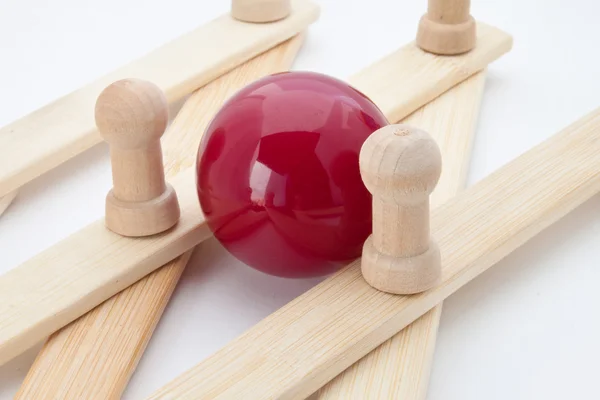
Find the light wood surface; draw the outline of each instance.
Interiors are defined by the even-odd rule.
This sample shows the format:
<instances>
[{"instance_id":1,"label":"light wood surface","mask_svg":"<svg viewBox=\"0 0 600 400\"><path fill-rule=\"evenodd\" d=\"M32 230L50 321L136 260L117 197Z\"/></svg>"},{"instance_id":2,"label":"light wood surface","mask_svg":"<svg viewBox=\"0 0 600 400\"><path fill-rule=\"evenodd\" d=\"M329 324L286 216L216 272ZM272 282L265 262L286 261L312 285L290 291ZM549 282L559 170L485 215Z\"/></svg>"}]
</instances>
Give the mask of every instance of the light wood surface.
<instances>
[{"instance_id":1,"label":"light wood surface","mask_svg":"<svg viewBox=\"0 0 600 400\"><path fill-rule=\"evenodd\" d=\"M476 24L474 19L470 14L470 0L428 0L428 7L427 12L420 20L418 28L416 41L419 47L434 54L449 55L461 54L471 50L475 47L476 41Z\"/></svg>"},{"instance_id":2,"label":"light wood surface","mask_svg":"<svg viewBox=\"0 0 600 400\"><path fill-rule=\"evenodd\" d=\"M126 236L148 236L162 232L173 227L179 219L180 211L176 194L171 185L166 183L165 178L161 140L167 126L169 118L168 104L163 92L154 83L144 80L127 78L113 83L103 90L97 100L95 108L95 118L98 129L104 140L109 143L113 186L106 197L105 218L106 227L116 233Z\"/></svg>"},{"instance_id":3,"label":"light wood surface","mask_svg":"<svg viewBox=\"0 0 600 400\"><path fill-rule=\"evenodd\" d=\"M181 211L180 221L172 230L152 237L138 238L121 237L105 229L103 220L94 222L8 272L0 277L0 365L17 355L156 269L192 248L210 235L198 204L195 192L195 172L189 168L168 180L177 192ZM399 120L443 93L455 84L463 81L481 68L510 49L512 42L510 35L490 27L480 41L479 52L473 51L463 56L442 59L422 51L412 44L402 50L384 58L351 78L350 83L379 102L389 120Z\"/></svg>"},{"instance_id":4,"label":"light wood surface","mask_svg":"<svg viewBox=\"0 0 600 400\"><path fill-rule=\"evenodd\" d=\"M430 196L439 180L442 167L441 153L438 145L429 133L419 128L406 124L391 124L377 130L366 140L361 149L359 160L362 179L373 197L373 231L364 244L362 253L361 270L364 279L376 289L395 294L412 294L421 292L431 288L440 282L441 274L441 258L438 245L430 236Z\"/></svg>"},{"instance_id":5,"label":"light wood surface","mask_svg":"<svg viewBox=\"0 0 600 400\"><path fill-rule=\"evenodd\" d=\"M513 41L510 35L494 27L478 22L477 39L477 47L465 54L456 56L439 56L423 51L413 42L388 55L381 60L349 79L351 83L358 87L380 107L390 121L398 121L415 111L452 87L468 78L511 50Z\"/></svg>"},{"instance_id":6,"label":"light wood surface","mask_svg":"<svg viewBox=\"0 0 600 400\"><path fill-rule=\"evenodd\" d=\"M263 23L277 21L287 17L291 11L291 4L290 0L231 0L232 7L231 10L231 15L238 20L253 23Z\"/></svg>"},{"instance_id":7,"label":"light wood surface","mask_svg":"<svg viewBox=\"0 0 600 400\"><path fill-rule=\"evenodd\" d=\"M389 340L381 345L340 374L317 392L310 400L357 399L377 398L386 399L425 399L430 375L442 307L440 303ZM482 71L447 92L408 117L402 122L428 130L440 146L443 162L442 172L439 182L430 199L433 208L441 205L464 189L471 156L471 151L482 97L485 84L486 72Z\"/></svg>"},{"instance_id":8,"label":"light wood surface","mask_svg":"<svg viewBox=\"0 0 600 400\"><path fill-rule=\"evenodd\" d=\"M597 109L511 162L433 211L431 220L432 234L438 242L442 253L443 267L442 284L425 292L408 296L388 294L374 289L361 278L359 260L292 301L238 337L213 355L154 393L149 399L205 399L209 398L253 400L275 398L282 400L306 398L348 367L520 246L600 191L600 169L597 162L600 149L600 109Z\"/></svg>"},{"instance_id":9,"label":"light wood surface","mask_svg":"<svg viewBox=\"0 0 600 400\"><path fill-rule=\"evenodd\" d=\"M182 217L174 228L163 233L147 237L131 238L119 235L105 228L103 219L92 223L20 265L0 276L0 364L9 360L108 299L168 262L189 250L211 236L198 204L195 186L194 171L190 169L169 180L178 194Z\"/></svg>"},{"instance_id":10,"label":"light wood surface","mask_svg":"<svg viewBox=\"0 0 600 400\"><path fill-rule=\"evenodd\" d=\"M164 91L169 103L174 102L244 62L303 31L319 17L320 8L310 0L292 0L292 12L287 18L268 24L251 24L234 20L228 13L157 49L149 54L30 114L0 129L0 197L5 195L87 149L101 142L94 123L94 105L99 94L105 87L118 80L128 78L139 78L155 83Z\"/></svg>"},{"instance_id":11,"label":"light wood surface","mask_svg":"<svg viewBox=\"0 0 600 400\"><path fill-rule=\"evenodd\" d=\"M68 399L119 399L132 375L192 253L188 251L181 256L134 284L51 336L38 355L14 400L36 399L41 400ZM205 128L219 108L234 92L262 76L289 69L303 41L301 34L251 60L193 93L186 101L162 139L166 174L172 176L195 163L198 146Z\"/></svg>"}]
</instances>

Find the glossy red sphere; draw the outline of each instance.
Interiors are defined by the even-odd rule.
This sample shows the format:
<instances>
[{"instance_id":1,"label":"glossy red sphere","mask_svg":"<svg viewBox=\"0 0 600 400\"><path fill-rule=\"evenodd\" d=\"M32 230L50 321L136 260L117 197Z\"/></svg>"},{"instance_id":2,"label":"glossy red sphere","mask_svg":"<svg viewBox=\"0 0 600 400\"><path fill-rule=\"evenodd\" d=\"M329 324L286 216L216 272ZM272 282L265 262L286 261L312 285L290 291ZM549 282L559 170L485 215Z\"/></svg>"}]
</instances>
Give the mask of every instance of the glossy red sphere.
<instances>
[{"instance_id":1,"label":"glossy red sphere","mask_svg":"<svg viewBox=\"0 0 600 400\"><path fill-rule=\"evenodd\" d=\"M384 115L369 99L346 83L326 75L309 72L287 72L269 76L254 82L237 93L221 108L208 127L199 149L197 161L197 187L200 204L214 235L231 254L251 267L272 275L295 278L315 277L332 273L346 263L360 256L363 243L371 232L371 196L361 180L358 159L362 144L371 133L388 123Z\"/></svg>"}]
</instances>

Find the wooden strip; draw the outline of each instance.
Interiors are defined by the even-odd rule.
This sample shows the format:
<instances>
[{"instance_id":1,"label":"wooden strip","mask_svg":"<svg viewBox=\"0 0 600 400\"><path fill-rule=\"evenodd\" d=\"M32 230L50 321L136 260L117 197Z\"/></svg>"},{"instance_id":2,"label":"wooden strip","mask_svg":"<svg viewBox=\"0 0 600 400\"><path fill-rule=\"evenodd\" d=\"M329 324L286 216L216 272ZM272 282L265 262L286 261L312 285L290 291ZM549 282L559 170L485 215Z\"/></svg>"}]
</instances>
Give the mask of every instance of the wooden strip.
<instances>
[{"instance_id":1,"label":"wooden strip","mask_svg":"<svg viewBox=\"0 0 600 400\"><path fill-rule=\"evenodd\" d=\"M304 399L368 353L537 234L600 191L600 169L597 162L600 149L600 112L599 108L508 164L432 212L432 233L440 247L444 264L442 284L425 292L410 296L394 295L378 291L369 286L361 276L359 260L281 308L229 344L152 395L149 399L245 399Z\"/></svg>"},{"instance_id":2,"label":"wooden strip","mask_svg":"<svg viewBox=\"0 0 600 400\"><path fill-rule=\"evenodd\" d=\"M189 250L211 236L197 202L193 169L169 180L178 193L182 213L179 223L171 231L149 237L126 239L106 229L103 220L96 221L15 268L0 276L0 364L4 363L50 335L151 272Z\"/></svg>"},{"instance_id":3,"label":"wooden strip","mask_svg":"<svg viewBox=\"0 0 600 400\"><path fill-rule=\"evenodd\" d=\"M169 232L145 238L125 238L112 233L105 228L102 220L94 222L0 277L0 365L51 334L156 269L192 248L210 235L197 202L194 168L189 168L169 180L177 192L181 209L180 222ZM430 64L423 64L423 59L408 51L405 57L388 57L377 63L378 67L368 69L354 78L362 84L357 86L361 91L390 100L397 93L399 101L410 106L403 106L400 110L418 109L428 101L428 97L421 95L418 88L409 92L402 85L390 84L394 79L394 71L412 70L433 99L445 91L443 84L430 89L429 76L413 66L416 57L420 66L428 71L430 76L439 80L439 68L459 83L469 77L447 67L448 59L427 58ZM479 49L488 49L485 53L499 53L496 48L504 48L511 37L497 30L495 35L484 35L478 44ZM389 100L385 112L394 112L395 120L403 118ZM372 79L365 78L374 71L390 71ZM464 64L461 57L453 57L453 64ZM404 76L407 85L415 89L410 77ZM507 39L499 42L498 35ZM470 59L471 53L461 56Z\"/></svg>"},{"instance_id":4,"label":"wooden strip","mask_svg":"<svg viewBox=\"0 0 600 400\"><path fill-rule=\"evenodd\" d=\"M350 78L350 82L357 87L373 100L382 110L390 121L399 121L475 73L482 70L489 64L511 50L513 42L512 37L506 33L494 27L481 23L477 24L477 46L471 51L465 54L457 56L437 56L423 51L413 42L390 54L381 61L371 66Z\"/></svg>"},{"instance_id":5,"label":"wooden strip","mask_svg":"<svg viewBox=\"0 0 600 400\"><path fill-rule=\"evenodd\" d=\"M0 134L0 197L12 191L101 141L96 129L94 118L94 106L99 93L112 82L125 78L140 78L153 82L164 91L169 102L174 102L233 68L306 29L320 15L319 7L310 0L292 0L293 11L288 18L268 24L251 24L238 21L226 14L163 46L138 60L127 65L1 129Z\"/></svg>"},{"instance_id":6,"label":"wooden strip","mask_svg":"<svg viewBox=\"0 0 600 400\"><path fill-rule=\"evenodd\" d=\"M442 306L439 304L396 335L363 358L331 381L318 392L314 399L357 399L361 398L402 399L425 399L441 311ZM430 199L432 207L440 206L464 189L471 156L471 149L485 82L486 72L479 72L411 115L401 122L419 127L430 133L439 145L443 160L442 174L437 186Z\"/></svg>"},{"instance_id":7,"label":"wooden strip","mask_svg":"<svg viewBox=\"0 0 600 400\"><path fill-rule=\"evenodd\" d=\"M42 349L25 379L15 399L119 399L123 392L163 312L192 253L189 251L118 294L51 336ZM211 118L226 100L238 90L260 77L289 69L303 41L302 34L260 55L195 92L187 100L163 137L163 147L167 177L175 175L181 167L193 166L202 135Z\"/></svg>"}]
</instances>

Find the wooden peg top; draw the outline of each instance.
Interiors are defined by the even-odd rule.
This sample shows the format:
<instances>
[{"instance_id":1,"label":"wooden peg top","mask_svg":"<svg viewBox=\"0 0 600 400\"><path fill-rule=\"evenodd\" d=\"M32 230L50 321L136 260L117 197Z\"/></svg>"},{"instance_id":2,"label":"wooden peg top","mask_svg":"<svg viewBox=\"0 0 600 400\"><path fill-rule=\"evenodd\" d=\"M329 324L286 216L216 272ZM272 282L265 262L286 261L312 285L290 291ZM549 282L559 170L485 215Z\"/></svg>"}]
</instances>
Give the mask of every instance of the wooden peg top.
<instances>
[{"instance_id":1,"label":"wooden peg top","mask_svg":"<svg viewBox=\"0 0 600 400\"><path fill-rule=\"evenodd\" d=\"M361 262L361 269L364 279L372 286L381 291L398 294L411 294L421 292L434 286L441 278L441 260L438 246L430 239L429 216L429 196L437 184L441 174L441 153L437 144L429 134L417 128L403 124L384 126L372 134L364 143L359 158L361 175L366 187L373 194L373 224L372 235L365 241Z\"/></svg>"},{"instance_id":2,"label":"wooden peg top","mask_svg":"<svg viewBox=\"0 0 600 400\"><path fill-rule=\"evenodd\" d=\"M162 91L152 83L137 79L125 79L112 84L102 91L96 102L95 115L96 124L101 135L110 146L113 187L106 197L106 225L110 230L125 236L146 236L162 232L174 226L179 219L180 213L177 197L172 187L165 182L160 139L164 132L168 123L168 107L166 99Z\"/></svg>"},{"instance_id":3,"label":"wooden peg top","mask_svg":"<svg viewBox=\"0 0 600 400\"><path fill-rule=\"evenodd\" d=\"M417 35L416 42L419 47L425 51L441 55L458 55L469 51L474 48L476 41L476 22L470 14L470 0L428 0L428 8L427 13L420 19Z\"/></svg>"},{"instance_id":4,"label":"wooden peg top","mask_svg":"<svg viewBox=\"0 0 600 400\"><path fill-rule=\"evenodd\" d=\"M96 102L95 116L96 124L103 138L112 146L131 149L144 147L161 138L168 124L168 103L162 91L152 83L136 79L125 79L112 84L102 91Z\"/></svg>"},{"instance_id":5,"label":"wooden peg top","mask_svg":"<svg viewBox=\"0 0 600 400\"><path fill-rule=\"evenodd\" d=\"M399 201L426 199L434 189L438 182L441 172L441 153L437 144L427 132L404 124L387 125L373 133L364 144L361 151L359 160L362 177L366 187L375 196L386 198L391 197Z\"/></svg>"},{"instance_id":6,"label":"wooden peg top","mask_svg":"<svg viewBox=\"0 0 600 400\"><path fill-rule=\"evenodd\" d=\"M243 22L258 23L265 23L274 22L286 18L291 12L291 0L232 0L231 7L231 13L232 17Z\"/></svg>"}]
</instances>

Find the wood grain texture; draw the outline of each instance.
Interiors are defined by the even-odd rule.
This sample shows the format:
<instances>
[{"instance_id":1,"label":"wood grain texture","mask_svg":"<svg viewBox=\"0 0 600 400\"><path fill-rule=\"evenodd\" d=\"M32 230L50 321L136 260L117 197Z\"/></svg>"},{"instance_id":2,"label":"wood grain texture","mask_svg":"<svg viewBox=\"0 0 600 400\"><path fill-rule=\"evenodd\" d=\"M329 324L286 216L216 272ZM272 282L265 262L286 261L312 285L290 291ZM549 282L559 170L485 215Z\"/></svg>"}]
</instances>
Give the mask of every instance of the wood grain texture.
<instances>
[{"instance_id":1,"label":"wood grain texture","mask_svg":"<svg viewBox=\"0 0 600 400\"><path fill-rule=\"evenodd\" d=\"M105 228L103 220L96 221L18 266L0 277L0 364L9 360L148 274L192 248L211 235L199 207L195 190L195 173L193 168L188 168L167 181L176 189L181 210L181 218L173 230L147 238L127 238L116 235ZM475 52L462 56L442 59L423 52L412 44L404 50L384 58L356 75L349 81L361 91L379 99L389 120L399 120L446 91L452 82L460 83L476 71L464 71L454 65L465 65ZM481 39L480 52L499 55L509 48L512 41L508 35L491 28L492 32ZM400 76L405 86L395 84ZM485 62L480 58L477 65Z\"/></svg>"},{"instance_id":2,"label":"wood grain texture","mask_svg":"<svg viewBox=\"0 0 600 400\"><path fill-rule=\"evenodd\" d=\"M372 233L364 242L361 257L361 272L364 279L373 287L384 292L407 295L422 292L439 284L441 277L441 258L438 245L430 235L430 196L440 178L442 166L442 157L440 149L433 137L426 131L413 125L398 123L385 126L375 131L366 139L361 148L359 159L361 177L372 196Z\"/></svg>"},{"instance_id":3,"label":"wood grain texture","mask_svg":"<svg viewBox=\"0 0 600 400\"><path fill-rule=\"evenodd\" d=\"M425 399L428 385L442 307L441 302L431 310L332 380L315 394L314 400L353 399L378 398L383 399ZM471 156L471 151L487 72L482 71L455 87L403 120L404 123L419 127L429 132L439 145L443 160L442 175L430 199L433 208L440 206L464 189Z\"/></svg>"},{"instance_id":4,"label":"wood grain texture","mask_svg":"<svg viewBox=\"0 0 600 400\"><path fill-rule=\"evenodd\" d=\"M155 83L164 91L169 103L174 102L244 62L303 31L319 17L320 8L310 0L292 0L292 14L287 18L268 24L251 24L235 20L228 13L157 49L149 54L30 114L0 129L0 197L12 191L85 150L101 142L94 121L94 104L101 91L113 82L125 78L139 78Z\"/></svg>"},{"instance_id":5,"label":"wood grain texture","mask_svg":"<svg viewBox=\"0 0 600 400\"><path fill-rule=\"evenodd\" d=\"M360 274L360 259L292 301L238 337L213 355L154 393L149 399L246 399L304 399L361 358L527 241L600 191L600 170L597 156L600 151L600 109L597 109L511 162L432 212L432 234L439 243L443 261L442 284L425 292L411 296L393 295L369 287Z\"/></svg>"},{"instance_id":6,"label":"wood grain texture","mask_svg":"<svg viewBox=\"0 0 600 400\"><path fill-rule=\"evenodd\" d=\"M470 0L428 0L428 8L427 12L421 19L418 27L416 41L420 48L435 54L450 55L460 54L472 50L476 43L476 24L474 19L470 14Z\"/></svg>"},{"instance_id":7,"label":"wood grain texture","mask_svg":"<svg viewBox=\"0 0 600 400\"><path fill-rule=\"evenodd\" d=\"M148 236L163 232L173 227L179 219L180 211L176 194L172 187L166 183L161 138L167 127L169 119L168 103L164 94L154 83L144 80L128 78L114 82L102 91L95 104L95 120L100 134L109 145L112 180L113 185L106 196L105 205L105 226L112 231L121 235L135 237Z\"/></svg>"},{"instance_id":8,"label":"wood grain texture","mask_svg":"<svg viewBox=\"0 0 600 400\"><path fill-rule=\"evenodd\" d=\"M0 276L0 365L37 343L45 339L53 333L163 265L189 250L211 235L198 204L195 188L194 171L190 169L169 181L177 192L181 209L181 218L172 230L148 237L129 238L113 233L105 227L103 219L92 223L6 273Z\"/></svg>"},{"instance_id":9,"label":"wood grain texture","mask_svg":"<svg viewBox=\"0 0 600 400\"><path fill-rule=\"evenodd\" d=\"M423 51L413 42L390 54L380 61L351 77L349 81L373 100L382 110L390 121L399 121L415 111L452 87L485 68L489 64L511 50L513 41L510 35L494 27L478 22L477 29L477 46L471 51L465 54L456 56L438 56Z\"/></svg>"},{"instance_id":10,"label":"wood grain texture","mask_svg":"<svg viewBox=\"0 0 600 400\"><path fill-rule=\"evenodd\" d=\"M119 399L136 367L192 253L188 251L181 256L134 284L51 336L38 355L15 398L16 400L35 399L42 400L67 399ZM163 137L163 147L166 175L175 176L182 169L194 164L199 143L206 127L221 105L236 91L262 76L289 69L303 41L301 34L260 55L212 82L190 95Z\"/></svg>"}]
</instances>

